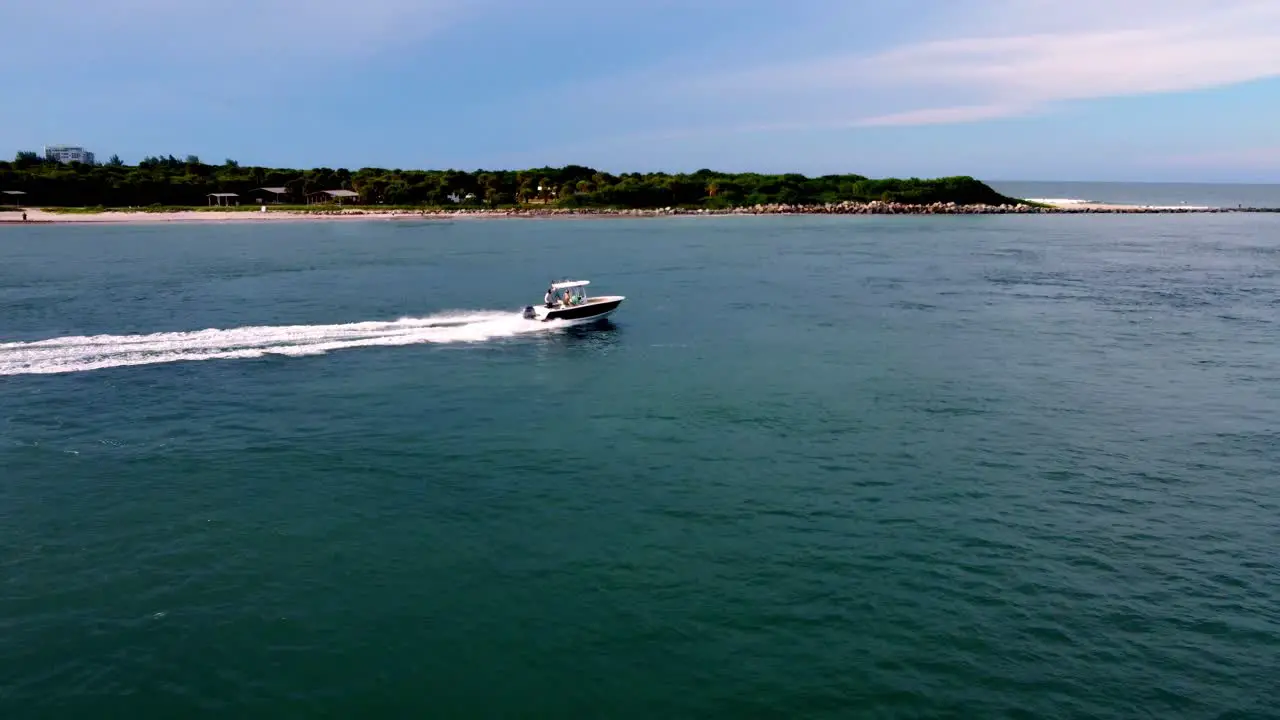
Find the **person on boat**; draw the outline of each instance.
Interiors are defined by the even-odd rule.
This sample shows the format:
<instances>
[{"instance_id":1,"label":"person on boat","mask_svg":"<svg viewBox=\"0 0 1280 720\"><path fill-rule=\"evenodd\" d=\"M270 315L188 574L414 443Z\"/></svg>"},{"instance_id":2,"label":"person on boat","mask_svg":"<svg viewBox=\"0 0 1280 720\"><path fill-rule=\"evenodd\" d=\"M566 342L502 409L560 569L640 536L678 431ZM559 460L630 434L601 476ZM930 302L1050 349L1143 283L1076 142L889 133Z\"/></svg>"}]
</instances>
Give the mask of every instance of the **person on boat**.
<instances>
[{"instance_id":1,"label":"person on boat","mask_svg":"<svg viewBox=\"0 0 1280 720\"><path fill-rule=\"evenodd\" d=\"M570 290L566 289L563 296L563 304L566 308L571 305L571 299Z\"/></svg>"},{"instance_id":2,"label":"person on boat","mask_svg":"<svg viewBox=\"0 0 1280 720\"><path fill-rule=\"evenodd\" d=\"M554 307L556 299L553 288L549 287L544 296L544 302L546 307L549 308Z\"/></svg>"}]
</instances>

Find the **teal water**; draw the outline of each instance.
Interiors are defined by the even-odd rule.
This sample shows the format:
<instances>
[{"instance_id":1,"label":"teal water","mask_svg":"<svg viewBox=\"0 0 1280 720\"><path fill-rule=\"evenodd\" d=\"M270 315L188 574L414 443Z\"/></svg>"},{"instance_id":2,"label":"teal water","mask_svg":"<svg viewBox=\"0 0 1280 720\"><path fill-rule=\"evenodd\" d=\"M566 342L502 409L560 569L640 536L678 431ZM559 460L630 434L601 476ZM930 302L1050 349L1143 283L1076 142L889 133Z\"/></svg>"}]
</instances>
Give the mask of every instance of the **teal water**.
<instances>
[{"instance_id":1,"label":"teal water","mask_svg":"<svg viewBox=\"0 0 1280 720\"><path fill-rule=\"evenodd\" d=\"M1228 216L828 217L7 228L0 230L0 718L334 717L1276 717L1280 660L1280 348L1280 217ZM532 330L511 316L561 275L589 277L597 291L629 296L609 327Z\"/></svg>"}]
</instances>

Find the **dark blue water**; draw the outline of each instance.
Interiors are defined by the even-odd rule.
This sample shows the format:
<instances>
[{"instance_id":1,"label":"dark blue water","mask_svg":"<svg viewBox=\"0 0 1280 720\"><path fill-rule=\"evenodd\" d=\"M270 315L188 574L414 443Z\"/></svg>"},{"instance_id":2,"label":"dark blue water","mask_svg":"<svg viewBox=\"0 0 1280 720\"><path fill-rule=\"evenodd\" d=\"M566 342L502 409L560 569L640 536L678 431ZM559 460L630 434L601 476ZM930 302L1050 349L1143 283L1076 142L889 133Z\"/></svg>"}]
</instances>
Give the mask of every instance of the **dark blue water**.
<instances>
[{"instance_id":1,"label":"dark blue water","mask_svg":"<svg viewBox=\"0 0 1280 720\"><path fill-rule=\"evenodd\" d=\"M1214 216L756 218L0 228L0 717L1195 717L1274 717L1280 700L1280 383L1280 217ZM513 315L566 274L628 298L610 326L533 331Z\"/></svg>"}]
</instances>

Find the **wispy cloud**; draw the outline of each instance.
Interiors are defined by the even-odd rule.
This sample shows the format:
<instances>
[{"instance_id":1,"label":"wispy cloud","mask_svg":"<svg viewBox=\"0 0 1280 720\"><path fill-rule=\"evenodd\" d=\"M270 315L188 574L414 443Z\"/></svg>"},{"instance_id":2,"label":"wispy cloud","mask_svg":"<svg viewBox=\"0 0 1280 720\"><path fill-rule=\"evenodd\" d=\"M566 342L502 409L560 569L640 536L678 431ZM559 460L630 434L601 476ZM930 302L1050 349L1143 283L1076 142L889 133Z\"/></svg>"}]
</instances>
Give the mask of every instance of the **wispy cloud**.
<instances>
[{"instance_id":1,"label":"wispy cloud","mask_svg":"<svg viewBox=\"0 0 1280 720\"><path fill-rule=\"evenodd\" d=\"M935 37L906 43L876 53L840 52L697 78L676 86L687 96L711 101L732 113L734 103L772 104L769 122L803 124L802 118L821 118L814 123L830 127L835 117L849 125L913 125L961 123L1027 115L1063 102L1215 88L1280 75L1280 3L1273 0L1220 0L1212 4L1179 0L1128 0L1124 3L1082 0L1069 4L1036 0L999 0Z\"/></svg>"},{"instance_id":2,"label":"wispy cloud","mask_svg":"<svg viewBox=\"0 0 1280 720\"><path fill-rule=\"evenodd\" d=\"M1204 4L1196 15L1168 17L1154 6L1149 26L1133 29L1104 29L951 40L912 45L855 63L864 72L924 89L956 90L983 104L964 108L928 108L898 115L904 123L962 121L1025 113L1028 108L1066 101L1206 89L1280 75L1280 5L1271 1Z\"/></svg>"},{"instance_id":3,"label":"wispy cloud","mask_svg":"<svg viewBox=\"0 0 1280 720\"><path fill-rule=\"evenodd\" d=\"M860 127L949 124L982 121L1020 116L1034 112L1034 105L1011 103L995 103L980 105L956 106L920 109L863 118L852 124Z\"/></svg>"}]
</instances>

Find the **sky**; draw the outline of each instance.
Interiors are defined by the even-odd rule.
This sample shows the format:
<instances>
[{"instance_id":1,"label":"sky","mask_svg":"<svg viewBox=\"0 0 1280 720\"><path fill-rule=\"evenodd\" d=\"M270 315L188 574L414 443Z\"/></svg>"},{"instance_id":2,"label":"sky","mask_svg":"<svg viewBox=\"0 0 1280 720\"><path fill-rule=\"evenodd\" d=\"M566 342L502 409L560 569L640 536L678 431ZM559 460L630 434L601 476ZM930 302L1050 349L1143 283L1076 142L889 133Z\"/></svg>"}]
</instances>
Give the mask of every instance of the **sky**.
<instances>
[{"instance_id":1,"label":"sky","mask_svg":"<svg viewBox=\"0 0 1280 720\"><path fill-rule=\"evenodd\" d=\"M582 164L614 172L719 170L912 176L973 175L986 180L1068 180L1280 182L1280 1L1274 0L453 0L221 0L215 3L166 0L7 0L0 64L7 69L0 102L0 156L56 144L84 145L104 160L113 153L130 163L156 153L265 166L489 169Z\"/></svg>"}]
</instances>

